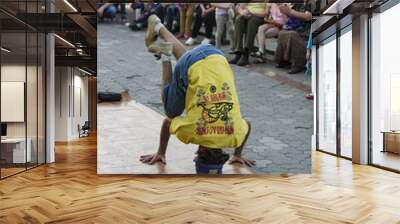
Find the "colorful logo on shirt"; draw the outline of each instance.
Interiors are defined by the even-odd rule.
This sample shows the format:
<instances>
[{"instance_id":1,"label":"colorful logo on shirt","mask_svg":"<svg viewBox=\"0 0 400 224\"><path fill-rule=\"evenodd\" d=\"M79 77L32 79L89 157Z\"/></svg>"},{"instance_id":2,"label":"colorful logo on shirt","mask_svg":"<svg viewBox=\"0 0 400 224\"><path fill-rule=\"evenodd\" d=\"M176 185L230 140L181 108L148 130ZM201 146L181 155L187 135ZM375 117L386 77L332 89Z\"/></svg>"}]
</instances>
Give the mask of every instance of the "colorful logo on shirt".
<instances>
[{"instance_id":1,"label":"colorful logo on shirt","mask_svg":"<svg viewBox=\"0 0 400 224\"><path fill-rule=\"evenodd\" d=\"M227 83L223 83L223 84L219 91L215 85L210 85L207 92L204 88L199 88L196 95L198 97L197 106L202 108L201 117L198 119L197 124L196 133L199 135L216 135L227 134L229 135L234 133L233 122L228 113L232 110L233 106L232 99L232 95L230 91ZM215 123L220 120L223 121L225 125L216 125Z\"/></svg>"}]
</instances>

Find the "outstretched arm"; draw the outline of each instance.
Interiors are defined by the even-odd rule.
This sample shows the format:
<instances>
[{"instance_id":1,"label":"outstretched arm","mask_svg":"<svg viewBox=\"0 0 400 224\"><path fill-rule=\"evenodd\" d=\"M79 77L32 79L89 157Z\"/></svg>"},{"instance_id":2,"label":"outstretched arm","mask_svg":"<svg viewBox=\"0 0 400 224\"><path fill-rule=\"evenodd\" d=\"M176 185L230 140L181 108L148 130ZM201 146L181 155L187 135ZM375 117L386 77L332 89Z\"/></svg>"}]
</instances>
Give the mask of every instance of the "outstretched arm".
<instances>
[{"instance_id":1,"label":"outstretched arm","mask_svg":"<svg viewBox=\"0 0 400 224\"><path fill-rule=\"evenodd\" d=\"M140 157L140 161L151 165L157 162L161 162L165 164L166 163L165 156L170 136L169 128L170 126L171 121L169 118L165 118L162 124L160 133L159 148L156 154L144 155ZM163 92L164 88L171 83L172 79L172 68L170 60L166 60L162 62L161 95L162 101L165 102L165 98Z\"/></svg>"},{"instance_id":2,"label":"outstretched arm","mask_svg":"<svg viewBox=\"0 0 400 224\"><path fill-rule=\"evenodd\" d=\"M144 163L152 165L153 164L157 162L161 162L165 164L166 163L165 156L170 136L170 134L169 129L171 120L167 118L165 118L162 125L160 133L159 149L158 149L157 153L148 155L144 155L140 157L140 161Z\"/></svg>"},{"instance_id":3,"label":"outstretched arm","mask_svg":"<svg viewBox=\"0 0 400 224\"><path fill-rule=\"evenodd\" d=\"M250 160L243 157L242 156L242 151L244 147L251 132L251 126L250 122L246 120L246 121L248 125L248 131L246 136L241 146L235 149L233 157L230 159L229 164L238 163L249 166L253 166L257 163L253 160Z\"/></svg>"}]
</instances>

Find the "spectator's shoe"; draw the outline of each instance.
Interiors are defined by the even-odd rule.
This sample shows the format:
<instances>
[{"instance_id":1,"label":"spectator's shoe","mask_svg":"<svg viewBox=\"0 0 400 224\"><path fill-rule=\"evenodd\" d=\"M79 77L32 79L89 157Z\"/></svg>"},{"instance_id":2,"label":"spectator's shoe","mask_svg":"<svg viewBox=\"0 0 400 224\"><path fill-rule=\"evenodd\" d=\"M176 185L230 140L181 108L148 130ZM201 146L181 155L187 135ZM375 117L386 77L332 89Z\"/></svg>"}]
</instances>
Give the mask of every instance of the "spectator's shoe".
<instances>
[{"instance_id":1,"label":"spectator's shoe","mask_svg":"<svg viewBox=\"0 0 400 224\"><path fill-rule=\"evenodd\" d=\"M306 95L305 93L305 98L309 100L313 100L314 98L314 97L313 93L307 93Z\"/></svg>"},{"instance_id":2,"label":"spectator's shoe","mask_svg":"<svg viewBox=\"0 0 400 224\"><path fill-rule=\"evenodd\" d=\"M206 39L205 37L201 43L202 44L210 44L211 42L211 40L207 38Z\"/></svg>"},{"instance_id":3,"label":"spectator's shoe","mask_svg":"<svg viewBox=\"0 0 400 224\"><path fill-rule=\"evenodd\" d=\"M237 63L238 66L245 66L249 64L249 54L248 50L245 50L241 57Z\"/></svg>"},{"instance_id":4,"label":"spectator's shoe","mask_svg":"<svg viewBox=\"0 0 400 224\"><path fill-rule=\"evenodd\" d=\"M265 63L266 61L265 57L263 52L259 51L256 52L251 55L256 58L256 62L259 63Z\"/></svg>"},{"instance_id":5,"label":"spectator's shoe","mask_svg":"<svg viewBox=\"0 0 400 224\"><path fill-rule=\"evenodd\" d=\"M304 71L304 68L300 67L291 67L291 69L287 72L290 74L296 74Z\"/></svg>"},{"instance_id":6,"label":"spectator's shoe","mask_svg":"<svg viewBox=\"0 0 400 224\"><path fill-rule=\"evenodd\" d=\"M185 43L185 45L191 46L197 43L197 40L194 38L190 37Z\"/></svg>"},{"instance_id":7,"label":"spectator's shoe","mask_svg":"<svg viewBox=\"0 0 400 224\"><path fill-rule=\"evenodd\" d=\"M121 21L124 23L125 23L129 20L128 19L126 15L122 15L121 17Z\"/></svg>"},{"instance_id":8,"label":"spectator's shoe","mask_svg":"<svg viewBox=\"0 0 400 224\"><path fill-rule=\"evenodd\" d=\"M241 57L241 53L237 52L233 53L235 54L235 57L231 60L228 62L231 64L237 64L237 63Z\"/></svg>"},{"instance_id":9,"label":"spectator's shoe","mask_svg":"<svg viewBox=\"0 0 400 224\"><path fill-rule=\"evenodd\" d=\"M278 68L285 68L289 67L290 64L287 62L281 62L277 63L275 67Z\"/></svg>"},{"instance_id":10,"label":"spectator's shoe","mask_svg":"<svg viewBox=\"0 0 400 224\"><path fill-rule=\"evenodd\" d=\"M148 47L148 51L152 53L158 58L162 57L161 56L161 55L172 56L172 51L173 47L172 43L168 42L163 42L161 43L155 43L151 45Z\"/></svg>"},{"instance_id":11,"label":"spectator's shoe","mask_svg":"<svg viewBox=\"0 0 400 224\"><path fill-rule=\"evenodd\" d=\"M238 62L237 63L238 66L245 66L249 64L249 60L248 56L242 55Z\"/></svg>"},{"instance_id":12,"label":"spectator's shoe","mask_svg":"<svg viewBox=\"0 0 400 224\"><path fill-rule=\"evenodd\" d=\"M183 39L184 38L184 34L182 33L178 33L180 34L176 35L176 38L179 39Z\"/></svg>"},{"instance_id":13,"label":"spectator's shoe","mask_svg":"<svg viewBox=\"0 0 400 224\"><path fill-rule=\"evenodd\" d=\"M145 43L148 48L152 43L156 41L158 33L156 33L155 28L158 23L161 23L161 20L155 15L151 15L148 19L148 26L145 38Z\"/></svg>"}]
</instances>

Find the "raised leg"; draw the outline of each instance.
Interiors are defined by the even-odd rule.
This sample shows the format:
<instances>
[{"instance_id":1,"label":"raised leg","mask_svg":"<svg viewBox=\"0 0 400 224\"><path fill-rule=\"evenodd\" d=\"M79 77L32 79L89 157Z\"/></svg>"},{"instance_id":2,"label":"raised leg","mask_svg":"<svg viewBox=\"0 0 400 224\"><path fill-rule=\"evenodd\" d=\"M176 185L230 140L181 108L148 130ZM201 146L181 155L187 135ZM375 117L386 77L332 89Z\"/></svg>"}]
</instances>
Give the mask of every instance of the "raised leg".
<instances>
[{"instance_id":1,"label":"raised leg","mask_svg":"<svg viewBox=\"0 0 400 224\"><path fill-rule=\"evenodd\" d=\"M173 54L177 60L184 54L187 50L183 44L167 29L165 27L161 27L159 33L159 37L160 37L167 42L168 42L172 43L173 47L172 52L173 50Z\"/></svg>"},{"instance_id":2,"label":"raised leg","mask_svg":"<svg viewBox=\"0 0 400 224\"><path fill-rule=\"evenodd\" d=\"M162 70L161 87L161 93L163 101L164 101L163 92L164 88L169 84L171 83L172 79L172 66L170 61L163 61L162 64Z\"/></svg>"}]
</instances>

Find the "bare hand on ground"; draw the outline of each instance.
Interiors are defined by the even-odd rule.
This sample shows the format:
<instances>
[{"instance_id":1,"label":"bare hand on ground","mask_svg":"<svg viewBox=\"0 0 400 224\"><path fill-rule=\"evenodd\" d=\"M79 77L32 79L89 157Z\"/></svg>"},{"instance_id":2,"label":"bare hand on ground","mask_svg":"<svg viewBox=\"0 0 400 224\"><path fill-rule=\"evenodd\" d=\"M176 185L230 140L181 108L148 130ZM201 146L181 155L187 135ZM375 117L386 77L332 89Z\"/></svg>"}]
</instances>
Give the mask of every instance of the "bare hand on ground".
<instances>
[{"instance_id":1,"label":"bare hand on ground","mask_svg":"<svg viewBox=\"0 0 400 224\"><path fill-rule=\"evenodd\" d=\"M243 164L241 165L246 165L250 167L254 166L256 165L256 161L254 160L250 160L245 158L241 156L235 156L235 155L229 160L229 164L238 163Z\"/></svg>"},{"instance_id":2,"label":"bare hand on ground","mask_svg":"<svg viewBox=\"0 0 400 224\"><path fill-rule=\"evenodd\" d=\"M156 163L156 162L160 162L164 164L166 164L165 157L165 155L162 155L158 153L154 153L156 154L145 155L141 156L140 159L141 162L144 163L152 165Z\"/></svg>"}]
</instances>

